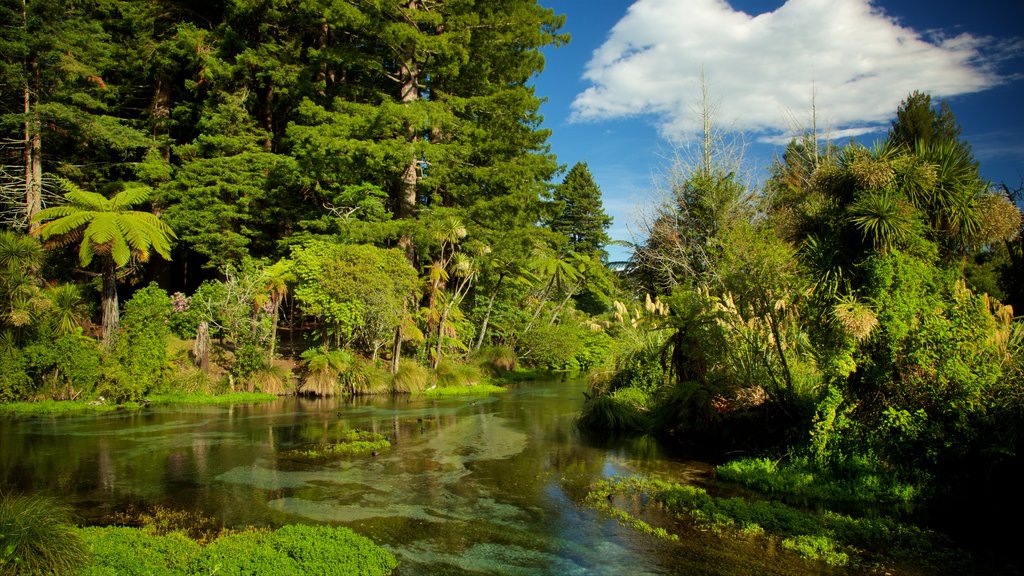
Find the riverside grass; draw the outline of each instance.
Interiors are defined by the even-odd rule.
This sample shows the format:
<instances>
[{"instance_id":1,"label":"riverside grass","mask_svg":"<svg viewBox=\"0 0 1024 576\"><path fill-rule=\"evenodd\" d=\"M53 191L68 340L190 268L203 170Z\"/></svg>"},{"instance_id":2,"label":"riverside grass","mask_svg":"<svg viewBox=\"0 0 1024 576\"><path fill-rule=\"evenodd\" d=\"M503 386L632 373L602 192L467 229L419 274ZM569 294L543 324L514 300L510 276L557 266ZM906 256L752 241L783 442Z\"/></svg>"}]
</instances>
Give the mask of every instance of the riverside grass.
<instances>
[{"instance_id":1,"label":"riverside grass","mask_svg":"<svg viewBox=\"0 0 1024 576\"><path fill-rule=\"evenodd\" d=\"M0 575L31 574L74 574L89 559L89 550L79 533L71 524L71 511L70 507L52 498L39 495L0 495Z\"/></svg>"},{"instance_id":2,"label":"riverside grass","mask_svg":"<svg viewBox=\"0 0 1024 576\"><path fill-rule=\"evenodd\" d=\"M713 531L727 537L758 538L778 542L783 547L808 560L819 561L832 566L863 566L885 571L887 565L910 560L943 573L953 570L967 560L965 553L954 548L947 538L937 533L886 518L858 518L829 511L810 512L773 501L715 497L698 487L643 478L612 477L592 484L586 499L588 505L639 531L667 540L679 539L680 535L661 527L654 527L614 503L641 496L697 529Z\"/></svg>"},{"instance_id":3,"label":"riverside grass","mask_svg":"<svg viewBox=\"0 0 1024 576\"><path fill-rule=\"evenodd\" d=\"M21 402L0 404L0 413L27 416L38 416L83 413L102 413L123 410L138 410L147 405L203 404L214 405L270 402L280 399L277 395L255 392L234 392L224 394L214 395L198 393L179 393L152 395L148 397L144 403L130 401L119 404L93 401L79 400L62 401L46 400L35 402Z\"/></svg>"}]
</instances>

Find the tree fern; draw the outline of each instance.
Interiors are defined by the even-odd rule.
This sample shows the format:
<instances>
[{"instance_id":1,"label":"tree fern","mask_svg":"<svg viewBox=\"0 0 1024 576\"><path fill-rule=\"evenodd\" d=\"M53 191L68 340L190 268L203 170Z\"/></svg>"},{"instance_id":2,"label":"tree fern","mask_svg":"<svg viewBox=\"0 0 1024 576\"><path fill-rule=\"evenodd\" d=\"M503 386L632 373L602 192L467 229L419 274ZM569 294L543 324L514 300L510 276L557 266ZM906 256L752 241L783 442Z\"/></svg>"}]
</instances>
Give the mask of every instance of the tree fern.
<instances>
[{"instance_id":1,"label":"tree fern","mask_svg":"<svg viewBox=\"0 0 1024 576\"><path fill-rule=\"evenodd\" d=\"M60 183L65 192L65 204L44 209L35 216L34 222L45 222L36 231L52 247L79 243L79 262L84 267L88 267L96 256L100 257L103 280L102 308L103 312L103 340L106 345L119 323L116 287L116 269L126 266L133 258L141 262L147 262L153 250L169 261L173 231L152 213L128 209L147 200L150 190L145 187L128 188L108 199L100 194L83 190L67 180L61 179Z\"/></svg>"}]
</instances>

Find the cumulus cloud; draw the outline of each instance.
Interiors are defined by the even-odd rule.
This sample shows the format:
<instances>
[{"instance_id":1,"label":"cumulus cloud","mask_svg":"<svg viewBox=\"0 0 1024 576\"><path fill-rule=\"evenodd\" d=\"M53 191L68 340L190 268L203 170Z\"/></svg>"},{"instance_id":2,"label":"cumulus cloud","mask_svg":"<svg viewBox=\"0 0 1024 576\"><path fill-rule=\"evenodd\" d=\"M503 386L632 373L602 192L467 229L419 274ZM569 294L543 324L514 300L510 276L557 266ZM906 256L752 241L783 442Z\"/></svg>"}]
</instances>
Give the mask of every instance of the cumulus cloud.
<instances>
[{"instance_id":1,"label":"cumulus cloud","mask_svg":"<svg viewBox=\"0 0 1024 576\"><path fill-rule=\"evenodd\" d=\"M664 137L684 138L700 130L701 74L703 69L718 125L755 133L761 141L786 140L792 131L807 127L813 94L819 129L828 128L833 137L862 134L885 128L901 99L914 90L926 91L939 98L981 91L1002 82L990 53L994 39L963 33L954 36L911 30L866 0L790 0L775 11L754 16L733 9L725 0L638 0L612 29L606 42L594 52L583 75L592 85L574 99L572 120L585 121L653 114Z\"/></svg>"}]
</instances>

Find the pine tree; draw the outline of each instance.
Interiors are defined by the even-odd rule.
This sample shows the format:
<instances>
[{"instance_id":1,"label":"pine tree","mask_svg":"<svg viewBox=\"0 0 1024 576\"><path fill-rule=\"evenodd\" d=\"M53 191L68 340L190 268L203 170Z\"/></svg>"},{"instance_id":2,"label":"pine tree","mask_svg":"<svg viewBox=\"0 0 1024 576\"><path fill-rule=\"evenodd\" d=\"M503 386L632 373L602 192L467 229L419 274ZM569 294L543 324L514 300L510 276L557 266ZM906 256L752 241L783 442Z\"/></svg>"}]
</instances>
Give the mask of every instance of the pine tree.
<instances>
[{"instance_id":1,"label":"pine tree","mask_svg":"<svg viewBox=\"0 0 1024 576\"><path fill-rule=\"evenodd\" d=\"M601 197L600 189L594 180L585 162L578 162L569 171L562 184L555 188L554 199L562 209L559 214L551 221L550 226L554 231L562 233L568 237L570 249L580 254L607 256L604 248L610 240L607 233L613 219L604 212Z\"/></svg>"}]
</instances>

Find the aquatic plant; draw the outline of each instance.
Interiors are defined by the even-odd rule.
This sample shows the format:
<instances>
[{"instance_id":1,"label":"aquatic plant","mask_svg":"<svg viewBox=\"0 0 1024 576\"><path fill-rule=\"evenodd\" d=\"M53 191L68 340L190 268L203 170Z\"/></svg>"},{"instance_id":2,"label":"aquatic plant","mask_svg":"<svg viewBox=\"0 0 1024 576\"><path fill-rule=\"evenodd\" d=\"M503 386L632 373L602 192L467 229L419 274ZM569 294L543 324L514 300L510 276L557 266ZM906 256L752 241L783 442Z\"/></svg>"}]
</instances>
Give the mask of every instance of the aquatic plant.
<instances>
[{"instance_id":1,"label":"aquatic plant","mask_svg":"<svg viewBox=\"0 0 1024 576\"><path fill-rule=\"evenodd\" d=\"M290 450L280 454L281 458L306 461L320 461L334 457L375 454L392 446L384 435L375 432L358 430L349 430L340 438L336 441L318 444L306 448Z\"/></svg>"},{"instance_id":2,"label":"aquatic plant","mask_svg":"<svg viewBox=\"0 0 1024 576\"><path fill-rule=\"evenodd\" d=\"M71 508L52 498L39 495L0 495L0 575L4 576L17 574L34 575L75 573L89 558L88 550L71 522Z\"/></svg>"}]
</instances>

